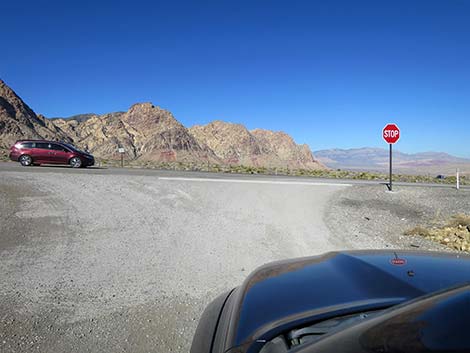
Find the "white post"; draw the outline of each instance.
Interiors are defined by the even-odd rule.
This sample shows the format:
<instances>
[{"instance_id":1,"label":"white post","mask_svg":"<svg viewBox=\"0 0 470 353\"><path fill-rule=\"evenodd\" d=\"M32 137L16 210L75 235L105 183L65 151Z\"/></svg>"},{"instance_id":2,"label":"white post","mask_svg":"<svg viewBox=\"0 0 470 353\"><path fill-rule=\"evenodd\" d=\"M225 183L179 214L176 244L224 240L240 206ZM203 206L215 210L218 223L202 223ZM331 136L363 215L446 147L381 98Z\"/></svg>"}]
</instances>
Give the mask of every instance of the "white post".
<instances>
[{"instance_id":1,"label":"white post","mask_svg":"<svg viewBox=\"0 0 470 353\"><path fill-rule=\"evenodd\" d=\"M457 168L456 173L456 188L458 191L460 187L459 176L459 168Z\"/></svg>"}]
</instances>

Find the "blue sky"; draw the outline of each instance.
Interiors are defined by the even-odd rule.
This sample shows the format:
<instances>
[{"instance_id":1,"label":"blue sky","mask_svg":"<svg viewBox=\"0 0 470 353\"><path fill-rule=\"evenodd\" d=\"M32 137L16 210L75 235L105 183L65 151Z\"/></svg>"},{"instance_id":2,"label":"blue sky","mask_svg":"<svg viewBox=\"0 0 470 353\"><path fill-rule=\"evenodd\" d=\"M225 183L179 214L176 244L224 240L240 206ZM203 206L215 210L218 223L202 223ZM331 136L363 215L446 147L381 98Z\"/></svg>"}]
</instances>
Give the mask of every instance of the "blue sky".
<instances>
[{"instance_id":1,"label":"blue sky","mask_svg":"<svg viewBox=\"0 0 470 353\"><path fill-rule=\"evenodd\" d=\"M18 1L0 3L2 27L2 50L0 56L0 77L16 91L36 112L51 117L91 112L100 113L125 110L135 102L150 101L173 112L176 118L188 127L218 119L245 124L249 129L258 127L286 131L300 143L308 143L313 150L370 146L387 147L381 138L381 129L388 122L396 122L401 128L401 139L395 147L405 152L442 151L470 158L470 0L321 1L233 0L203 1Z\"/></svg>"}]
</instances>

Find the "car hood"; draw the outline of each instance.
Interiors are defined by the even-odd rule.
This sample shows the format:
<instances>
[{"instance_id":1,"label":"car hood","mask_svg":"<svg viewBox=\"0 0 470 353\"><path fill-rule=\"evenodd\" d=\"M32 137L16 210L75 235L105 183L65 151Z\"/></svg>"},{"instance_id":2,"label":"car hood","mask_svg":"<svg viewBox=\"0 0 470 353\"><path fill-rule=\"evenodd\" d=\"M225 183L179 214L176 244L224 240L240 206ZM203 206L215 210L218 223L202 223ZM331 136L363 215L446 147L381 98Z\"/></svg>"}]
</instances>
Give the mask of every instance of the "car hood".
<instances>
[{"instance_id":1,"label":"car hood","mask_svg":"<svg viewBox=\"0 0 470 353\"><path fill-rule=\"evenodd\" d=\"M266 265L254 271L236 291L234 295L231 322L227 333L229 346L234 347L246 344L267 335L270 331L291 325L300 325L304 322L360 310L370 310L387 307L468 281L470 277L470 256L458 254L430 252L398 251L371 251L333 252L320 256L284 261Z\"/></svg>"},{"instance_id":2,"label":"car hood","mask_svg":"<svg viewBox=\"0 0 470 353\"><path fill-rule=\"evenodd\" d=\"M339 330L334 330L322 337L317 341L297 348L296 353L328 353L332 352L351 353L370 353L374 352L393 353L413 352L420 353L459 353L468 353L470 349L470 340L468 334L468 329L470 322L470 285L466 284L426 295L393 307L372 318Z\"/></svg>"}]
</instances>

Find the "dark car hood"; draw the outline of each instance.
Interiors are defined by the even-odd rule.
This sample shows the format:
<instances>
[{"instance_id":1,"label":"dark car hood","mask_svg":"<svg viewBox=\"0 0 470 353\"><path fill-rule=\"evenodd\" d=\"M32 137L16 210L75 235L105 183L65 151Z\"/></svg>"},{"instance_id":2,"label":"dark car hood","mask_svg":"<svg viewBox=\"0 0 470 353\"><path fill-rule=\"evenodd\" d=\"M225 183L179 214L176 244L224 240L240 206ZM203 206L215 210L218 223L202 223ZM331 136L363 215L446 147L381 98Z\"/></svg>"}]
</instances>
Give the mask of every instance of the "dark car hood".
<instances>
[{"instance_id":1,"label":"dark car hood","mask_svg":"<svg viewBox=\"0 0 470 353\"><path fill-rule=\"evenodd\" d=\"M409 300L425 294L450 287L470 280L470 256L448 253L396 251L357 251L353 252L333 252L320 256L286 261L265 265L252 273L235 293L231 322L227 338L231 347L238 346L257 339L274 328L284 325L289 325L294 322L298 325L305 321L348 312L355 310L370 310L376 308L382 308Z\"/></svg>"},{"instance_id":2,"label":"dark car hood","mask_svg":"<svg viewBox=\"0 0 470 353\"><path fill-rule=\"evenodd\" d=\"M470 349L470 341L468 333L468 329L470 322L470 285L466 284L458 287L432 293L393 307L377 316L341 330L334 331L322 337L319 341L299 347L295 352L300 353L329 353L333 352L350 353L370 353L374 352L393 353L468 353Z\"/></svg>"}]
</instances>

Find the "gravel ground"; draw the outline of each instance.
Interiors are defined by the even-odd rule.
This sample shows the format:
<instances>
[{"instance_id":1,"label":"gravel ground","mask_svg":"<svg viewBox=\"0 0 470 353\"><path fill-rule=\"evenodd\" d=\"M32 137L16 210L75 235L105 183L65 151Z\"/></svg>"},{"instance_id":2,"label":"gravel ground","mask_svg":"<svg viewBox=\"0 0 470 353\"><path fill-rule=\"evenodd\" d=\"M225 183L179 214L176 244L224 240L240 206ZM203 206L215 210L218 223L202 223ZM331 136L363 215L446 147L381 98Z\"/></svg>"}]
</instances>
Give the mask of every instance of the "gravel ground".
<instances>
[{"instance_id":1,"label":"gravel ground","mask_svg":"<svg viewBox=\"0 0 470 353\"><path fill-rule=\"evenodd\" d=\"M437 224L450 215L470 211L470 189L457 191L449 188L396 186L397 192L387 193L383 185L364 185L346 186L280 182L266 178L260 183L251 183L249 179L224 181L163 180L149 172L145 175L121 171L117 174L83 170L34 168L26 171L0 172L0 270L2 282L0 289L0 352L187 352L198 320L205 306L219 293L239 284L257 266L275 260L323 253L331 250L369 248L406 248L439 250L444 247L419 238L403 236L404 230L419 224Z\"/></svg>"},{"instance_id":2,"label":"gravel ground","mask_svg":"<svg viewBox=\"0 0 470 353\"><path fill-rule=\"evenodd\" d=\"M404 236L404 231L418 225L429 226L438 226L443 224L453 215L460 213L470 214L470 189L433 188L404 186L396 186L394 192L388 192L384 185L370 186L364 186L356 185L336 193L327 206L324 219L331 232L331 236L342 241L345 247L364 248L385 248L452 251L451 249L417 236Z\"/></svg>"},{"instance_id":3,"label":"gravel ground","mask_svg":"<svg viewBox=\"0 0 470 353\"><path fill-rule=\"evenodd\" d=\"M0 230L0 272L3 276L0 291L0 352L187 352L198 320L205 306L221 292L240 284L253 269L269 261L321 253L339 248L322 219L323 210L331 194L347 186L264 183L161 180L157 177L137 175L90 174L85 170L73 173L61 173L60 167L47 174L41 167L30 172L0 172Z\"/></svg>"}]
</instances>

